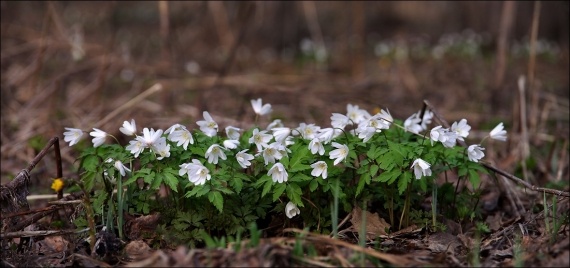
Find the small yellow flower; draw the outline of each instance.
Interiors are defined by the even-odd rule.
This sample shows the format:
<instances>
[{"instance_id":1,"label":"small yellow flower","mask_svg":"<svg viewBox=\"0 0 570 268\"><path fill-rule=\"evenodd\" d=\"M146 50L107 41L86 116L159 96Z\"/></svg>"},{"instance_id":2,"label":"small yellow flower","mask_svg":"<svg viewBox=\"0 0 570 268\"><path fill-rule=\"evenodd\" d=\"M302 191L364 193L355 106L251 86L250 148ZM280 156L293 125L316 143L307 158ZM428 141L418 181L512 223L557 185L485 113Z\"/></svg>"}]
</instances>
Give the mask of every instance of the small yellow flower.
<instances>
[{"instance_id":1,"label":"small yellow flower","mask_svg":"<svg viewBox=\"0 0 570 268\"><path fill-rule=\"evenodd\" d=\"M64 185L64 181L60 178L55 178L51 186L51 190L52 189L57 192L61 191Z\"/></svg>"}]
</instances>

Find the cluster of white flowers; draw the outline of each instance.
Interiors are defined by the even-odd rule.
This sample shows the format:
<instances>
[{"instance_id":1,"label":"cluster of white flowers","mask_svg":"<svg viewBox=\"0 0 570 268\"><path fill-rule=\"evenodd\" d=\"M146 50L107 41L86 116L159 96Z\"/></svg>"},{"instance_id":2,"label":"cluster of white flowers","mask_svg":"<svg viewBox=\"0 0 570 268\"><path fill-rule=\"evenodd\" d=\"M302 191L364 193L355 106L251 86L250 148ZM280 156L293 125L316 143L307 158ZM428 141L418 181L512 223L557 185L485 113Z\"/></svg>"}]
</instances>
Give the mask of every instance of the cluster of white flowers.
<instances>
[{"instance_id":1,"label":"cluster of white flowers","mask_svg":"<svg viewBox=\"0 0 570 268\"><path fill-rule=\"evenodd\" d=\"M429 110L425 110L422 118L420 118L421 114L421 111L417 111L419 112L413 114L404 121L404 127L407 131L418 134L419 133L427 129L427 124L428 126L431 122L433 117L433 113Z\"/></svg>"},{"instance_id":2,"label":"cluster of white flowers","mask_svg":"<svg viewBox=\"0 0 570 268\"><path fill-rule=\"evenodd\" d=\"M308 149L314 155L324 156L326 152L324 145L330 144L334 148L328 153L329 159L334 160L333 165L338 165L349 156L349 146L332 141L344 132L347 125L355 125L349 133L356 136L364 142L368 141L377 133L389 128L394 120L388 111L381 110L373 116L356 105L347 104L347 114L333 113L331 117L331 127L323 128L314 124L301 123L295 128L285 127L279 119L274 120L263 130L254 128L248 142L258 150L254 157L246 148L235 153L235 158L240 166L245 169L252 165L250 161L261 155L266 166L272 164L267 173L275 183L286 183L289 176L284 165L278 161L292 153L288 147L293 144L294 135L309 141ZM134 137L125 148L136 158L147 148L157 156L157 161L170 157L171 143L186 150L195 142L191 132L184 125L176 124L163 131L162 129L144 128L139 136L134 118L131 122L125 121L119 131L126 135ZM203 157L208 163L216 165L222 160L227 160L226 151L238 149L241 129L229 125L225 130L227 138L221 144L213 144L208 148ZM440 142L447 148L455 147L457 139L463 141L468 135L471 128L464 119L454 123L449 129L436 126L430 132L431 143ZM212 178L209 170L199 159L191 159L190 162L179 164L179 176L187 175L190 182L196 185L202 185ZM424 111L423 118L419 119L421 112L417 112L405 120L403 129L416 134L426 130L433 117L433 112ZM201 132L210 137L218 136L218 125L207 111L203 111L203 120L196 122ZM416 179L426 176L431 176L430 164L419 158L411 165ZM72 128L65 128L64 139L71 146L77 144L83 135L83 130ZM327 179L327 163L321 160L311 164L311 176ZM256 116L268 115L272 110L270 103L262 105L262 99L250 100ZM468 147L467 154L470 161L477 162L484 157L483 147L477 144ZM94 148L102 145L109 134L94 127L91 133ZM506 141L506 133L501 122L488 136L492 139ZM286 215L291 218L301 211L290 201L286 208ZM114 166L122 176L131 171L120 161L115 161Z\"/></svg>"}]
</instances>

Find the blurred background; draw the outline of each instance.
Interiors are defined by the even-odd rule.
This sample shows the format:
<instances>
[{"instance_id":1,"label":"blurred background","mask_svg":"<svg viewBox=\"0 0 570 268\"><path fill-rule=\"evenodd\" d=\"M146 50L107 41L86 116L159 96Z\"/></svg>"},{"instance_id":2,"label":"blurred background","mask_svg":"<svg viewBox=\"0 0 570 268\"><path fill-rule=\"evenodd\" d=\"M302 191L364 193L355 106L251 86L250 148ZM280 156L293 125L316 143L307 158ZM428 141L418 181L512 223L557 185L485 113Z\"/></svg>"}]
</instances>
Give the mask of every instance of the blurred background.
<instances>
[{"instance_id":1,"label":"blurred background","mask_svg":"<svg viewBox=\"0 0 570 268\"><path fill-rule=\"evenodd\" d=\"M422 100L429 100L449 122L466 118L474 128L487 131L500 121L505 122L508 131L514 134L520 132L521 100L525 102L527 118L532 140L539 146L568 136L569 64L568 49L569 1L519 2L443 1L352 1L348 2L330 1L133 1L59 2L1 1L1 114L2 184L24 168L52 136L63 138L64 127L74 127L86 130L96 127L120 137L118 129L125 120L135 119L139 127L167 128L177 122L194 129L204 110L209 111L222 128L229 125L247 128L252 126L254 117L249 100L257 97L273 105L273 114L257 123L263 127L273 119L282 119L286 126L296 127L301 121L329 127L331 112L345 113L347 103L355 104L372 112L380 108L389 110L395 118L403 120L423 107ZM61 140L64 161L69 168L77 155ZM36 169L54 173L52 160L47 159ZM516 82L521 76L525 76L526 86L522 99ZM84 138L85 143L77 146L89 146L91 140ZM158 82L162 90L152 91ZM517 147L515 137L509 146Z\"/></svg>"}]
</instances>

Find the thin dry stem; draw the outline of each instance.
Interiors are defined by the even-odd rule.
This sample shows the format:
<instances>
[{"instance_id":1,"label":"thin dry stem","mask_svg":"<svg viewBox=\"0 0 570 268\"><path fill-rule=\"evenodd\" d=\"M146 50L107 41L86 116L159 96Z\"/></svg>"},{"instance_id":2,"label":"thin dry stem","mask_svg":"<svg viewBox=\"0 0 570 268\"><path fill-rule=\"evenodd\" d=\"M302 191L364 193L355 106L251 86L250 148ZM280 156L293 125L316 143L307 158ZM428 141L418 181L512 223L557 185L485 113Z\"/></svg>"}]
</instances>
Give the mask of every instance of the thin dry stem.
<instances>
[{"instance_id":1,"label":"thin dry stem","mask_svg":"<svg viewBox=\"0 0 570 268\"><path fill-rule=\"evenodd\" d=\"M98 122L94 124L94 127L98 127L102 125L112 119L121 112L133 106L144 99L153 94L159 91L163 88L161 84L157 83L152 86L148 89L132 99L123 105L119 107L110 113L104 118Z\"/></svg>"},{"instance_id":2,"label":"thin dry stem","mask_svg":"<svg viewBox=\"0 0 570 268\"><path fill-rule=\"evenodd\" d=\"M531 102L533 115L537 113L538 109L538 99L534 93L535 91L535 80L536 56L536 43L538 34L538 30L541 6L540 1L535 1L534 6L533 17L531 29L530 45L528 69L529 89L531 93L532 98ZM534 130L536 126L536 122L537 116L531 116L530 128Z\"/></svg>"}]
</instances>

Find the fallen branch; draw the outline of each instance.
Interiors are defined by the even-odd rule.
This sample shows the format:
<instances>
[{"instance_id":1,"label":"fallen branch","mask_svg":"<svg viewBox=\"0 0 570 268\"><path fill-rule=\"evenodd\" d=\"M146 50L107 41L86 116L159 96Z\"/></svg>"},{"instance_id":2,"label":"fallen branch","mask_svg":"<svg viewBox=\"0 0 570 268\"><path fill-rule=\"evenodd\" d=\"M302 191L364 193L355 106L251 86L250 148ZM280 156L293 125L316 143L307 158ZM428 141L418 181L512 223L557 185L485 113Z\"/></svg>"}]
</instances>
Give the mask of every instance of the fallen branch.
<instances>
[{"instance_id":1,"label":"fallen branch","mask_svg":"<svg viewBox=\"0 0 570 268\"><path fill-rule=\"evenodd\" d=\"M26 237L50 236L57 235L62 235L76 233L74 234L86 232L90 229L88 228L83 228L85 229L78 230L72 229L74 230L51 230L29 231L23 231L11 232L3 234L0 234L0 238L3 239L17 238Z\"/></svg>"},{"instance_id":2,"label":"fallen branch","mask_svg":"<svg viewBox=\"0 0 570 268\"><path fill-rule=\"evenodd\" d=\"M560 196L570 197L570 192L553 189L540 187L531 184L505 171L486 163L482 162L481 163L483 166L515 182L515 183L523 185L526 188L531 190L545 193L554 194ZM428 107L432 111L434 115L440 122L445 128L449 128L450 126L448 122L438 113L434 106L433 106L426 100L424 100L424 105ZM458 140L458 143L462 145L463 147L467 147L464 141Z\"/></svg>"}]
</instances>

